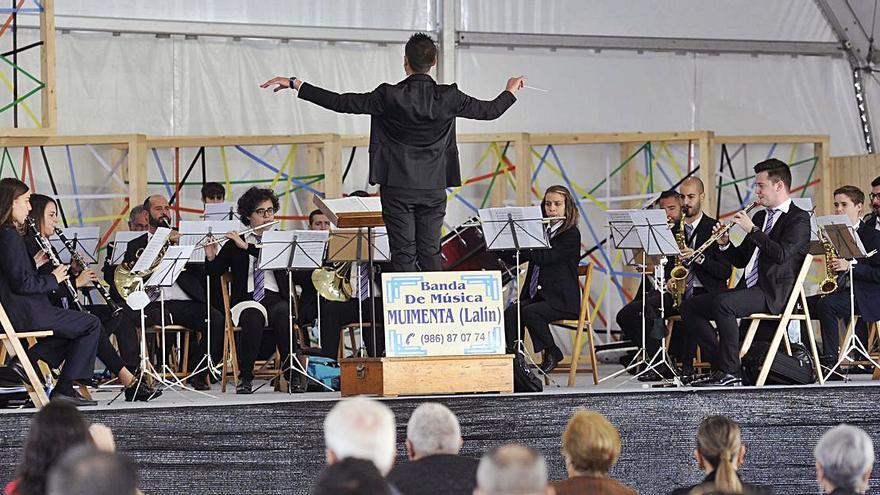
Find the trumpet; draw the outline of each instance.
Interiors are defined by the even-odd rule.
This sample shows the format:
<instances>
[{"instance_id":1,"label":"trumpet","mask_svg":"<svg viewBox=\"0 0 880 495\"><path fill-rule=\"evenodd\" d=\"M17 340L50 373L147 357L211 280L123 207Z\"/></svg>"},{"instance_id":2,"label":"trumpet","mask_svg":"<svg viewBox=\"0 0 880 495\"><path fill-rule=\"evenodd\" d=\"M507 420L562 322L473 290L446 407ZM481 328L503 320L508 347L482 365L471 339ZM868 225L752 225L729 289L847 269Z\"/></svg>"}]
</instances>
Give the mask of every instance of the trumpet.
<instances>
[{"instance_id":1,"label":"trumpet","mask_svg":"<svg viewBox=\"0 0 880 495\"><path fill-rule=\"evenodd\" d=\"M55 233L61 241L70 254L72 260L76 261L84 269L88 268L88 264L76 250L75 247L59 228L55 228ZM122 309L113 300L107 288L99 281L93 282L93 286L105 301L114 316Z\"/></svg>"},{"instance_id":2,"label":"trumpet","mask_svg":"<svg viewBox=\"0 0 880 495\"><path fill-rule=\"evenodd\" d=\"M699 247L695 250L693 255L689 258L682 260L682 265L685 267L689 267L693 262L702 263L705 258L705 252L720 238L727 234L731 228L736 224L731 222L722 227L719 231L713 234ZM744 208L743 212L747 214L752 210L759 205L759 201L755 201L750 203Z\"/></svg>"},{"instance_id":3,"label":"trumpet","mask_svg":"<svg viewBox=\"0 0 880 495\"><path fill-rule=\"evenodd\" d=\"M33 235L40 249L46 253L54 269L62 265L51 245L41 234L35 222L31 217L26 217L27 226ZM63 282L69 292L74 303L79 311L84 312L86 311L78 299L76 290L69 278Z\"/></svg>"}]
</instances>

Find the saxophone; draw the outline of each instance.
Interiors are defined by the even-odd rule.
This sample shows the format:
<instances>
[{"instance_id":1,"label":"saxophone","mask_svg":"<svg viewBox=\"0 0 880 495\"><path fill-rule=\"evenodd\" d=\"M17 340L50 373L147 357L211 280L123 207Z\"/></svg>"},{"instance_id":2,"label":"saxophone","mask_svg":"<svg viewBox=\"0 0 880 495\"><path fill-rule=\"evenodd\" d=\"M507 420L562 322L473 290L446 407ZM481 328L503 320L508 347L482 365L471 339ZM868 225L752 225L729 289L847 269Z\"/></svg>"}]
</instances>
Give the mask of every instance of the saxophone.
<instances>
[{"instance_id":1,"label":"saxophone","mask_svg":"<svg viewBox=\"0 0 880 495\"><path fill-rule=\"evenodd\" d=\"M826 295L832 293L837 290L838 286L836 273L832 266L833 261L837 258L837 253L833 244L825 233L824 228L819 227L819 235L823 246L825 258L825 277L820 284L819 294Z\"/></svg>"},{"instance_id":2,"label":"saxophone","mask_svg":"<svg viewBox=\"0 0 880 495\"><path fill-rule=\"evenodd\" d=\"M675 307L680 306L687 286L686 282L690 271L683 265L683 256L677 256L675 264L670 273L670 278L672 285L671 295L673 299L673 303ZM675 236L677 244L680 250L687 249L685 234L685 217L682 213L678 231Z\"/></svg>"}]
</instances>

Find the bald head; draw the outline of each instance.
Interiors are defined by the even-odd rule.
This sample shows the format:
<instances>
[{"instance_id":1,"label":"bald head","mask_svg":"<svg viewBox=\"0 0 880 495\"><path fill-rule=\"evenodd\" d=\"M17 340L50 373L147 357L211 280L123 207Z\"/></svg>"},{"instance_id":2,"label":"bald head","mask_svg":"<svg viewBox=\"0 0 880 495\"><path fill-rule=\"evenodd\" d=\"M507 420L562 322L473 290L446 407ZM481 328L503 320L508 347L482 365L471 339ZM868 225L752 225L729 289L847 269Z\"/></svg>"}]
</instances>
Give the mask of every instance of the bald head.
<instances>
[{"instance_id":1,"label":"bald head","mask_svg":"<svg viewBox=\"0 0 880 495\"><path fill-rule=\"evenodd\" d=\"M685 216L688 220L694 219L700 215L702 208L702 203L705 198L704 185L702 179L692 176L686 179L682 182L679 190L682 198L682 209Z\"/></svg>"},{"instance_id":2,"label":"bald head","mask_svg":"<svg viewBox=\"0 0 880 495\"><path fill-rule=\"evenodd\" d=\"M477 473L477 487L473 494L478 495L543 495L554 492L548 490L547 469L544 458L534 450L525 446L517 444L508 444L492 450L484 455L480 461Z\"/></svg>"}]
</instances>

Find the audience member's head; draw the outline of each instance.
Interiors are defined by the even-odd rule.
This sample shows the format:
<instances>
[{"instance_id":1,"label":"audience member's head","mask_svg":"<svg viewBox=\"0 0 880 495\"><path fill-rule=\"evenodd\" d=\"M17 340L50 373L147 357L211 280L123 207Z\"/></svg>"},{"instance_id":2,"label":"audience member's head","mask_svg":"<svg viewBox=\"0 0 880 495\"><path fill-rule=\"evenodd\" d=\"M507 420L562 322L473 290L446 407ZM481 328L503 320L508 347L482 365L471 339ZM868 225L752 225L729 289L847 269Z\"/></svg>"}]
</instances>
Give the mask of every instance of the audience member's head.
<instances>
[{"instance_id":1,"label":"audience member's head","mask_svg":"<svg viewBox=\"0 0 880 495\"><path fill-rule=\"evenodd\" d=\"M311 495L388 495L392 493L388 484L383 476L372 462L368 460L352 458L347 458L326 467L321 473L311 491Z\"/></svg>"},{"instance_id":2,"label":"audience member's head","mask_svg":"<svg viewBox=\"0 0 880 495\"><path fill-rule=\"evenodd\" d=\"M18 471L19 483L16 490L19 495L41 495L46 493L46 484L49 471L67 451L73 447L85 444L89 446L92 442L88 424L84 417L74 406L60 402L52 402L35 414L31 422L27 438L24 445L22 458Z\"/></svg>"},{"instance_id":3,"label":"audience member's head","mask_svg":"<svg viewBox=\"0 0 880 495\"><path fill-rule=\"evenodd\" d=\"M81 446L69 450L49 472L46 495L135 495L137 491L137 472L133 462L120 454L104 452L88 446Z\"/></svg>"},{"instance_id":4,"label":"audience member's head","mask_svg":"<svg viewBox=\"0 0 880 495\"><path fill-rule=\"evenodd\" d=\"M694 452L694 456L702 470L707 473L715 472L714 482L715 490L724 493L740 493L742 489L742 484L736 472L741 465L745 454L745 448L741 443L740 429L737 423L724 416L718 415L705 418L699 428L696 440L697 446Z\"/></svg>"},{"instance_id":5,"label":"audience member's head","mask_svg":"<svg viewBox=\"0 0 880 495\"><path fill-rule=\"evenodd\" d=\"M553 490L548 485L547 467L544 458L534 450L525 446L517 444L508 444L492 450L482 457L477 472L477 487L474 491L474 495L539 495L552 494Z\"/></svg>"},{"instance_id":6,"label":"audience member's head","mask_svg":"<svg viewBox=\"0 0 880 495\"><path fill-rule=\"evenodd\" d=\"M395 441L396 437L394 414L388 407L376 400L364 398L350 398L338 402L330 411L324 420L324 428L327 462L333 464L341 460L349 458L365 459L373 462L383 476L387 475L393 464L396 453Z\"/></svg>"},{"instance_id":7,"label":"audience member's head","mask_svg":"<svg viewBox=\"0 0 880 495\"><path fill-rule=\"evenodd\" d=\"M417 460L429 456L439 454L445 454L458 455L462 442L460 426L456 415L442 404L429 402L421 404L413 412L407 425L407 433L406 446L410 460Z\"/></svg>"},{"instance_id":8,"label":"audience member's head","mask_svg":"<svg viewBox=\"0 0 880 495\"><path fill-rule=\"evenodd\" d=\"M562 448L569 477L589 475L590 476L605 476L618 459L621 451L621 441L619 432L603 415L595 411L581 409L574 413L570 419L562 436Z\"/></svg>"},{"instance_id":9,"label":"audience member's head","mask_svg":"<svg viewBox=\"0 0 880 495\"><path fill-rule=\"evenodd\" d=\"M875 457L871 438L861 429L851 425L841 424L825 432L818 442L814 450L816 462L817 480L825 493L832 493L837 489L841 489L847 492L866 493Z\"/></svg>"}]
</instances>

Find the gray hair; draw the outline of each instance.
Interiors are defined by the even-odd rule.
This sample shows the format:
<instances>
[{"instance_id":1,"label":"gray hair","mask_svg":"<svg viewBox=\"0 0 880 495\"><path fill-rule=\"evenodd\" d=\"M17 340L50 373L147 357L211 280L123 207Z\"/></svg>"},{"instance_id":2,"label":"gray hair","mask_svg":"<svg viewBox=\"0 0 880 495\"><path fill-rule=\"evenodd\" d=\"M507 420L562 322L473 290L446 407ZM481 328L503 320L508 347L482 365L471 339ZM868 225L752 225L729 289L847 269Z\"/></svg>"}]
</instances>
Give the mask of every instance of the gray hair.
<instances>
[{"instance_id":1,"label":"gray hair","mask_svg":"<svg viewBox=\"0 0 880 495\"><path fill-rule=\"evenodd\" d=\"M134 222L136 217L140 214L144 213L145 211L144 207L141 205L136 205L130 210L128 223L129 222L130 223Z\"/></svg>"},{"instance_id":2,"label":"gray hair","mask_svg":"<svg viewBox=\"0 0 880 495\"><path fill-rule=\"evenodd\" d=\"M359 397L341 400L331 409L324 421L324 432L326 448L332 452L338 460L354 458L372 461L378 470L385 476L391 470L396 454L396 435L394 414L387 406L376 400Z\"/></svg>"},{"instance_id":3,"label":"gray hair","mask_svg":"<svg viewBox=\"0 0 880 495\"><path fill-rule=\"evenodd\" d=\"M816 462L822 467L825 479L837 488L845 488L851 490L863 490L863 479L865 474L873 465L875 457L872 440L862 429L848 424L841 424L823 433L814 450Z\"/></svg>"},{"instance_id":4,"label":"gray hair","mask_svg":"<svg viewBox=\"0 0 880 495\"><path fill-rule=\"evenodd\" d=\"M461 444L461 432L458 420L454 413L441 403L430 402L421 404L413 411L407 426L407 438L411 441L413 452L419 455L446 454L458 454Z\"/></svg>"},{"instance_id":5,"label":"gray hair","mask_svg":"<svg viewBox=\"0 0 880 495\"><path fill-rule=\"evenodd\" d=\"M483 456L479 464L477 475L477 485L481 493L487 495L543 495L546 490L548 479L546 463L543 457L531 448L517 444L508 444L492 450Z\"/></svg>"}]
</instances>

